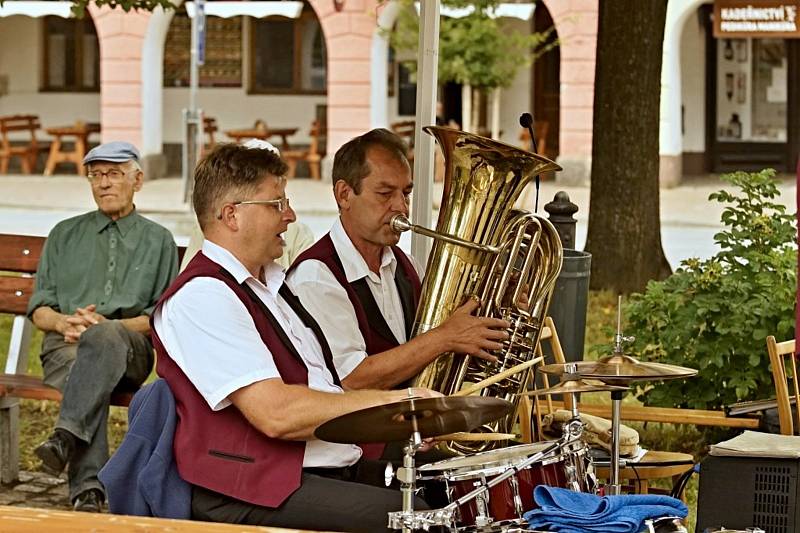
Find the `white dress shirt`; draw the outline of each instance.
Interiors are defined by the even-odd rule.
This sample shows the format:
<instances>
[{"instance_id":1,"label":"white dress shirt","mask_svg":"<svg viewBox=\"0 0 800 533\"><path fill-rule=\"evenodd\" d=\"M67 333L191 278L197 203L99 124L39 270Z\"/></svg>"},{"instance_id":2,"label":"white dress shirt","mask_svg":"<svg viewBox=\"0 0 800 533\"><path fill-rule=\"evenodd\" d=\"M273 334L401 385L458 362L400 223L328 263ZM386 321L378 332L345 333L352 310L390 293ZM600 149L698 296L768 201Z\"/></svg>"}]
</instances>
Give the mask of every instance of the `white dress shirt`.
<instances>
[{"instance_id":1,"label":"white dress shirt","mask_svg":"<svg viewBox=\"0 0 800 533\"><path fill-rule=\"evenodd\" d=\"M229 395L240 388L265 379L281 378L268 347L264 344L246 307L224 282L215 278L199 277L191 280L163 304L154 316L154 328L166 350L214 411L230 407ZM341 393L326 365L321 347L312 331L308 329L278 292L284 281L284 271L274 262L264 266L265 284L258 280L227 250L209 241L202 244L202 253L230 273L238 283L246 283L274 316L308 367L308 387L317 391ZM306 444L303 466L309 467L338 467L351 465L360 458L361 450L357 446L310 440Z\"/></svg>"},{"instance_id":2,"label":"white dress shirt","mask_svg":"<svg viewBox=\"0 0 800 533\"><path fill-rule=\"evenodd\" d=\"M359 329L356 313L346 291L325 264L317 260L306 260L290 272L287 282L304 306L318 322L330 346L338 375L343 379L348 375L367 357L365 340ZM335 250L341 260L348 283L364 278L390 330L401 344L407 342L403 309L394 276L398 263L390 247L384 247L379 273L373 273L344 230L341 220L337 219L329 233ZM418 274L420 269L415 261L409 256Z\"/></svg>"}]
</instances>

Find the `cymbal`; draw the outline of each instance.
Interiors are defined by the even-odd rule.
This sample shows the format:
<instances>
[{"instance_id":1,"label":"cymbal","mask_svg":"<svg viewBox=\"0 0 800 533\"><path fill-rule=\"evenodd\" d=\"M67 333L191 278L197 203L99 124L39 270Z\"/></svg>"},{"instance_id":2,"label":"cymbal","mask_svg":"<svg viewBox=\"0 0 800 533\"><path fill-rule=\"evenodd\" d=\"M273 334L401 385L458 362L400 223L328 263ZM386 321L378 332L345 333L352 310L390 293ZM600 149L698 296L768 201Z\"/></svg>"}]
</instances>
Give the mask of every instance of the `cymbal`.
<instances>
[{"instance_id":1,"label":"cymbal","mask_svg":"<svg viewBox=\"0 0 800 533\"><path fill-rule=\"evenodd\" d=\"M572 363L543 365L539 370L545 373L555 375L574 374L583 378L597 379L607 383L626 383L636 381L653 381L686 378L691 377L697 374L697 370L689 368L666 364L640 361L633 357L619 354L615 354L596 361L581 361Z\"/></svg>"},{"instance_id":2,"label":"cymbal","mask_svg":"<svg viewBox=\"0 0 800 533\"><path fill-rule=\"evenodd\" d=\"M565 394L604 391L615 391L628 390L628 387L623 386L606 384L598 380L591 380L579 378L580 379L573 379L563 380L555 385L545 389L531 390L520 393L520 395L529 396L536 396L552 394Z\"/></svg>"},{"instance_id":3,"label":"cymbal","mask_svg":"<svg viewBox=\"0 0 800 533\"><path fill-rule=\"evenodd\" d=\"M409 438L414 431L413 424L414 418L421 437L431 437L452 433L469 431L489 422L496 420L508 414L512 409L512 403L498 398L473 396L457 397L449 397L414 399L364 409L340 416L323 424L316 429L315 436L321 440L340 443L363 443L401 441Z\"/></svg>"}]
</instances>

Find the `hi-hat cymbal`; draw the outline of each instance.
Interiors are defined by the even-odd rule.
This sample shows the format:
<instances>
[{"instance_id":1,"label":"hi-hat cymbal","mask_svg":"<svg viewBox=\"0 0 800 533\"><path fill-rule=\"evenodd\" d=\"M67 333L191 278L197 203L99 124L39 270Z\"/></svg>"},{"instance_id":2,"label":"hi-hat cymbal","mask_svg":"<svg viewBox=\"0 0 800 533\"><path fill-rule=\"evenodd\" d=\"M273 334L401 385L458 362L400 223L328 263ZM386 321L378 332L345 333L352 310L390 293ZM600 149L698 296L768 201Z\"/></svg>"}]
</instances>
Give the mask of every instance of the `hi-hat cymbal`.
<instances>
[{"instance_id":1,"label":"hi-hat cymbal","mask_svg":"<svg viewBox=\"0 0 800 533\"><path fill-rule=\"evenodd\" d=\"M609 383L624 383L636 381L653 381L686 378L691 377L697 374L697 370L680 366L649 362L643 362L629 356L617 354L595 361L581 361L573 363L543 365L539 370L545 373L555 375L574 374L583 378L597 379Z\"/></svg>"},{"instance_id":2,"label":"hi-hat cymbal","mask_svg":"<svg viewBox=\"0 0 800 533\"><path fill-rule=\"evenodd\" d=\"M604 391L617 391L628 390L628 387L603 383L602 381L596 380L583 379L579 378L562 381L555 385L545 389L533 390L523 392L519 395L532 396L536 396L554 394L565 394Z\"/></svg>"},{"instance_id":3,"label":"hi-hat cymbal","mask_svg":"<svg viewBox=\"0 0 800 533\"><path fill-rule=\"evenodd\" d=\"M414 418L421 437L431 437L451 433L468 431L507 415L512 409L512 404L499 398L469 396L465 397L451 397L411 399L410 400L372 407L340 416L323 424L316 429L315 436L321 440L340 443L361 443L398 441L408 439L414 431Z\"/></svg>"}]
</instances>

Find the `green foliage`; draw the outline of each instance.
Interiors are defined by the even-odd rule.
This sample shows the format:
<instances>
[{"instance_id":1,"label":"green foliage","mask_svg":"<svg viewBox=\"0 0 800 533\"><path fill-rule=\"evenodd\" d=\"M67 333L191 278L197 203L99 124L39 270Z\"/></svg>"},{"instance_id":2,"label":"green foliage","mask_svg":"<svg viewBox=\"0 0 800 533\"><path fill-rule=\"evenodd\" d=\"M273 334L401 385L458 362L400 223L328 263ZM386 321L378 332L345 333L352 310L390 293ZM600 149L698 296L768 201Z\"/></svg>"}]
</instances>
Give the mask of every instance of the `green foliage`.
<instances>
[{"instance_id":1,"label":"green foliage","mask_svg":"<svg viewBox=\"0 0 800 533\"><path fill-rule=\"evenodd\" d=\"M721 177L739 189L737 193L722 191L710 195L709 200L728 204L720 217L726 229L714 235L720 251L709 260L687 259L672 276L661 282L651 281L643 294L632 295L626 313L629 323L626 332L637 336L631 351L642 359L690 367L700 370L696 378L671 381L638 391L638 396L648 405L700 408L718 408L738 400L774 397L774 392L765 340L769 334L780 340L794 338L797 272L797 234L794 215L786 214L784 206L772 201L779 195L774 170L765 170L757 173L738 172Z\"/></svg>"},{"instance_id":2,"label":"green foliage","mask_svg":"<svg viewBox=\"0 0 800 533\"><path fill-rule=\"evenodd\" d=\"M82 17L88 4L93 2L98 6L108 6L112 8L120 7L126 12L132 10L139 10L152 11L159 6L166 10L175 8L175 5L169 0L72 0L73 5L72 10L77 17Z\"/></svg>"},{"instance_id":3,"label":"green foliage","mask_svg":"<svg viewBox=\"0 0 800 533\"><path fill-rule=\"evenodd\" d=\"M171 0L72 0L72 12L77 18L82 18L87 7L91 2L99 6L108 6L112 8L120 7L126 12L132 10L139 10L152 11L159 6L166 10L175 8L176 7ZM9 0L0 0L0 7L4 2Z\"/></svg>"},{"instance_id":4,"label":"green foliage","mask_svg":"<svg viewBox=\"0 0 800 533\"><path fill-rule=\"evenodd\" d=\"M441 82L455 82L479 88L496 88L510 85L519 69L528 66L538 57L559 44L550 38L553 29L540 33L522 33L510 30L497 19L490 16L499 4L499 0L442 0L442 6L473 9L471 13L459 18L441 17L440 28L438 76ZM416 52L418 47L419 21L413 0L398 0L402 7L394 30L387 34L394 50ZM404 64L413 72L416 68L416 61L410 61Z\"/></svg>"}]
</instances>

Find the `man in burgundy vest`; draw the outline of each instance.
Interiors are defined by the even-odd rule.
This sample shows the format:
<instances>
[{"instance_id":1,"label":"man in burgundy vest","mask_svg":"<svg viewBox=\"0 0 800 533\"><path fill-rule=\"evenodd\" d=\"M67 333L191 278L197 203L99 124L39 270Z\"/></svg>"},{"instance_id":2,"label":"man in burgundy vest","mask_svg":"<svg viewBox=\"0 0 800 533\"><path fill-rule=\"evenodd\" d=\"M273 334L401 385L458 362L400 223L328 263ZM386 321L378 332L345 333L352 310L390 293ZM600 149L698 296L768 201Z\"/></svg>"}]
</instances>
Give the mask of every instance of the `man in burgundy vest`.
<instances>
[{"instance_id":1,"label":"man in burgundy vest","mask_svg":"<svg viewBox=\"0 0 800 533\"><path fill-rule=\"evenodd\" d=\"M386 528L388 512L402 509L400 492L363 483L363 472L384 467L363 459L357 446L316 441L312 431L322 423L347 412L404 399L408 392L364 391L344 393L326 341L319 327L284 283L284 271L273 261L283 253L283 234L296 217L285 195L285 163L272 150L234 145L219 145L196 167L193 205L205 237L202 248L160 300L153 316L153 340L158 356L158 373L166 380L175 397L178 420L174 441L175 460L181 477L192 484L192 517L201 520L341 531L380 531ZM421 396L435 395L431 391L415 390Z\"/></svg>"},{"instance_id":2,"label":"man in burgundy vest","mask_svg":"<svg viewBox=\"0 0 800 533\"><path fill-rule=\"evenodd\" d=\"M413 185L406 146L399 137L385 129L375 129L346 143L335 154L333 169L333 188L340 215L330 232L298 258L290 269L288 283L304 305L318 322L330 343L335 366L346 389L392 389L406 382L442 353L454 351L494 360L486 350L502 348L499 341L506 338L506 321L470 315L479 305L474 301L467 302L440 326L411 339L411 331L420 293L419 267L397 246L400 236L389 225L390 219L396 214L409 215L409 198ZM364 451L371 456L379 456L382 446Z\"/></svg>"}]
</instances>

